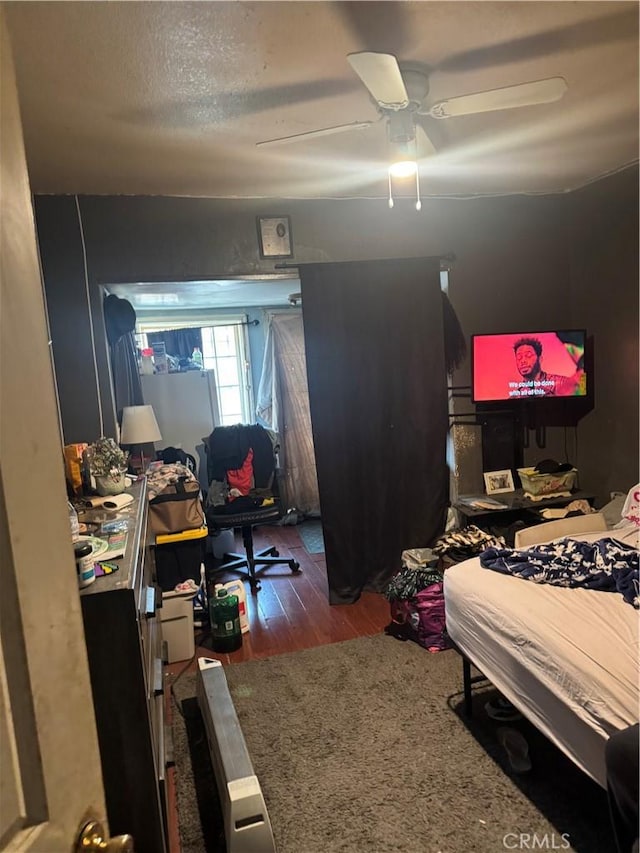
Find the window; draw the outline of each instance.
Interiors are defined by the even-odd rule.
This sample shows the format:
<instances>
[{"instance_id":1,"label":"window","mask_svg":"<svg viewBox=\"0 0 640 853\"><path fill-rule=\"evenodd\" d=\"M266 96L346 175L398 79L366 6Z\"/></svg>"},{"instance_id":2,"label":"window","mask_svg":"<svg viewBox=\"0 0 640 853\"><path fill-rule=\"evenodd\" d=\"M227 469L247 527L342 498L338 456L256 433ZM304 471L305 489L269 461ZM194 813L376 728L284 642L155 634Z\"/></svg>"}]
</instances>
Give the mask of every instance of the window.
<instances>
[{"instance_id":1,"label":"window","mask_svg":"<svg viewBox=\"0 0 640 853\"><path fill-rule=\"evenodd\" d=\"M246 317L227 315L219 318L208 318L210 325L201 326L203 363L205 370L213 370L215 374L218 404L222 426L254 422L253 413L250 364L248 359L245 326ZM198 328L192 321L160 325L157 321L152 324L139 323L139 328L135 336L137 345L141 350L148 347L147 332L163 331L169 328Z\"/></svg>"},{"instance_id":2,"label":"window","mask_svg":"<svg viewBox=\"0 0 640 853\"><path fill-rule=\"evenodd\" d=\"M219 408L223 427L243 422L247 423L255 420L250 415L249 365L245 354L244 335L244 327L240 325L216 325L201 328L202 336L204 367L215 371Z\"/></svg>"}]
</instances>

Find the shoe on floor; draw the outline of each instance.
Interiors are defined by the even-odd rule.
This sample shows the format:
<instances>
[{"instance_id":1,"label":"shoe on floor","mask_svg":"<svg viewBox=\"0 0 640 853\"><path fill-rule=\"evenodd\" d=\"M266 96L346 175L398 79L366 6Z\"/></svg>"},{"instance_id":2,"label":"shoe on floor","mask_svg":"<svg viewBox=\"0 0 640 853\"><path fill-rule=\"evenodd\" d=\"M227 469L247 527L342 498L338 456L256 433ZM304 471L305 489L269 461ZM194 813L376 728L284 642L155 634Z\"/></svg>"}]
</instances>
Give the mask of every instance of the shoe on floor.
<instances>
[{"instance_id":1,"label":"shoe on floor","mask_svg":"<svg viewBox=\"0 0 640 853\"><path fill-rule=\"evenodd\" d=\"M485 703L485 710L488 716L497 721L507 722L522 719L522 716L512 703L502 697L498 697Z\"/></svg>"},{"instance_id":2,"label":"shoe on floor","mask_svg":"<svg viewBox=\"0 0 640 853\"><path fill-rule=\"evenodd\" d=\"M512 770L516 773L525 773L531 770L532 766L529 756L529 750L527 742L523 735L518 731L514 729L505 727L500 727L497 731L498 742L505 748Z\"/></svg>"}]
</instances>

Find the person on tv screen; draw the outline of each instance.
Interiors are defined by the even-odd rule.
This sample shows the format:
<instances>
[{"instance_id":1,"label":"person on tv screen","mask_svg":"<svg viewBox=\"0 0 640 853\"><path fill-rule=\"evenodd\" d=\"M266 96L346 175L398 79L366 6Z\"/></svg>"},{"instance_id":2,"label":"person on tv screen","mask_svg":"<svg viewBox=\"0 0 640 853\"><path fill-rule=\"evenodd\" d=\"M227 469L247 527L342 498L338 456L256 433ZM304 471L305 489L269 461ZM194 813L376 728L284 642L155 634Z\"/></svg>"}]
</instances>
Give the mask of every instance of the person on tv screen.
<instances>
[{"instance_id":1,"label":"person on tv screen","mask_svg":"<svg viewBox=\"0 0 640 853\"><path fill-rule=\"evenodd\" d=\"M522 388L523 396L570 396L584 394L585 373L582 364L583 356L582 349L567 345L567 349L576 364L576 371L570 376L564 376L545 372L542 367L543 351L542 344L538 338L532 337L522 337L515 342L513 346L517 370L522 378L519 384Z\"/></svg>"}]
</instances>

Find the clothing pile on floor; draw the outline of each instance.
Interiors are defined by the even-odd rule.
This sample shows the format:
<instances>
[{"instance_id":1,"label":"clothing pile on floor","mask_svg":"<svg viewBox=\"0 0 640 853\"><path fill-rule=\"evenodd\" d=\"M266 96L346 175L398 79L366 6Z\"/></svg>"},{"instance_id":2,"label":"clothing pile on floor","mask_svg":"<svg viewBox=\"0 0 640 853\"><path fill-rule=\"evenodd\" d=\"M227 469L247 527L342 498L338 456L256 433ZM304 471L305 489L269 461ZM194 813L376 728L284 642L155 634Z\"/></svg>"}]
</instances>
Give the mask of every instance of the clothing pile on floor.
<instances>
[{"instance_id":1,"label":"clothing pile on floor","mask_svg":"<svg viewBox=\"0 0 640 853\"><path fill-rule=\"evenodd\" d=\"M391 621L385 628L386 633L401 640L412 640L433 653L449 647L450 643L446 631L442 572L439 568L439 558L431 548L405 550L402 555L402 567L390 580L383 592L390 603Z\"/></svg>"},{"instance_id":2,"label":"clothing pile on floor","mask_svg":"<svg viewBox=\"0 0 640 853\"><path fill-rule=\"evenodd\" d=\"M402 552L402 569L392 577L383 592L390 604L392 622L384 629L389 634L403 640L412 640L433 653L447 648L451 645L446 629L443 583L443 574L447 566L480 554L491 546L505 547L504 539L485 532L472 525L461 531L446 533L437 540L433 548L413 549Z\"/></svg>"},{"instance_id":3,"label":"clothing pile on floor","mask_svg":"<svg viewBox=\"0 0 640 853\"><path fill-rule=\"evenodd\" d=\"M411 568L405 567L395 574L389 582L384 592L385 597L391 602L412 599L422 590L433 584L442 582L444 575L436 568Z\"/></svg>"}]
</instances>

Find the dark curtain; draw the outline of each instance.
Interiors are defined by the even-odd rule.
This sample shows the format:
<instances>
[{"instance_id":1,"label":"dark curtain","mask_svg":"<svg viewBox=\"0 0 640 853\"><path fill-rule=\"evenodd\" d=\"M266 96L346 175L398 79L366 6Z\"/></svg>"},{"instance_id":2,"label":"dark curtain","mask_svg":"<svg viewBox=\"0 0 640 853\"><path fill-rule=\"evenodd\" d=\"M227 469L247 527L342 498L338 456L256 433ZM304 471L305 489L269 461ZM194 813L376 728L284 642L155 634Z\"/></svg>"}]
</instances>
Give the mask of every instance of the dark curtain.
<instances>
[{"instance_id":1,"label":"dark curtain","mask_svg":"<svg viewBox=\"0 0 640 853\"><path fill-rule=\"evenodd\" d=\"M118 339L115 343L110 346L111 362L116 410L118 422L121 422L122 410L125 406L143 405L144 403L136 355L136 348L134 332L127 332Z\"/></svg>"},{"instance_id":2,"label":"dark curtain","mask_svg":"<svg viewBox=\"0 0 640 853\"><path fill-rule=\"evenodd\" d=\"M135 310L129 301L110 294L103 301L105 329L109 348L115 405L118 422L121 422L122 410L125 406L140 405L144 403L139 374L134 333L136 320Z\"/></svg>"},{"instance_id":3,"label":"dark curtain","mask_svg":"<svg viewBox=\"0 0 640 853\"><path fill-rule=\"evenodd\" d=\"M150 347L155 343L164 342L166 354L180 358L190 358L195 347L198 347L202 352L202 336L200 328L183 329L169 330L151 333L147 333L147 339Z\"/></svg>"},{"instance_id":4,"label":"dark curtain","mask_svg":"<svg viewBox=\"0 0 640 853\"><path fill-rule=\"evenodd\" d=\"M363 590L382 591L392 574L399 569L403 549L429 546L444 530L448 501L448 471L446 463L447 407L447 374L444 352L443 307L439 278L439 258L410 259L300 265L300 269L309 395L331 604L355 602Z\"/></svg>"}]
</instances>

